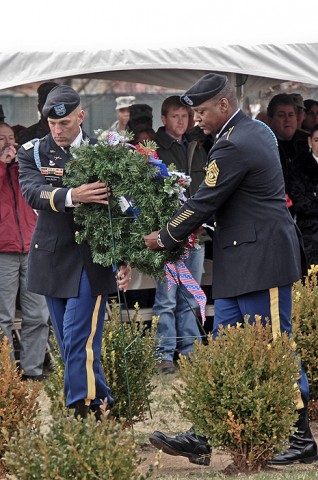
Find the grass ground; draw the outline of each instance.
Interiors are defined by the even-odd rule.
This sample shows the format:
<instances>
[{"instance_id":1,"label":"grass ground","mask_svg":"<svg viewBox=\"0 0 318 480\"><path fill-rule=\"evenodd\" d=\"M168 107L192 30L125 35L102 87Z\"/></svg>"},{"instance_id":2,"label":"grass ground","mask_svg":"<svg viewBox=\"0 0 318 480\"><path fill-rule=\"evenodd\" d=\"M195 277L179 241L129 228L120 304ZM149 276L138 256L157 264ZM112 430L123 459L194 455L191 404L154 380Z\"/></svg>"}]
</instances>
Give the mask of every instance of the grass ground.
<instances>
[{"instance_id":1,"label":"grass ground","mask_svg":"<svg viewBox=\"0 0 318 480\"><path fill-rule=\"evenodd\" d=\"M251 480L309 480L318 478L318 472L311 470L312 471L303 472L299 471L282 473L281 472L269 473L262 473L254 475L248 476L230 476L219 474L204 473L200 474L191 474L193 473L179 475L175 476L176 475L161 476L157 477L157 480L182 480L186 479L193 480L211 480L215 479L238 480L238 479L242 480L246 479Z\"/></svg>"},{"instance_id":2,"label":"grass ground","mask_svg":"<svg viewBox=\"0 0 318 480\"><path fill-rule=\"evenodd\" d=\"M148 419L135 425L134 430L135 439L140 448L142 460L141 472L145 472L150 464L156 464L154 479L159 480L200 480L223 479L230 480L234 479L247 480L303 480L318 479L318 462L311 465L302 464L275 468L250 476L233 474L230 457L220 452L213 451L211 464L208 468L190 464L187 458L170 456L156 450L150 443L148 437L155 430L160 430L173 434L187 430L191 425L181 417L176 403L173 398L173 386L180 383L178 372L176 374L168 375L161 374L155 377L156 389L152 395L151 414ZM313 432L318 439L318 429L316 424L312 424Z\"/></svg>"},{"instance_id":3,"label":"grass ground","mask_svg":"<svg viewBox=\"0 0 318 480\"><path fill-rule=\"evenodd\" d=\"M318 479L318 462L311 465L296 465L277 468L272 468L254 475L246 475L234 473L229 456L217 451L213 450L211 465L207 467L203 467L191 464L186 458L167 455L155 449L149 442L149 435L155 430L161 430L169 434L173 434L187 430L191 425L180 415L178 407L174 399L173 387L181 383L178 373L168 375L160 374L154 378L156 388L152 395L151 412L145 421L137 423L134 427L134 434L135 440L140 449L140 456L142 460L140 471L143 475L147 470L150 464L155 465L153 479L158 480L238 480L294 480L305 480ZM42 423L44 431L48 428L47 422L50 415L50 402L44 390L40 396ZM314 435L318 440L318 424L314 423L312 427ZM12 476L2 477L0 480L17 480ZM119 480L130 480L128 479L115 479Z\"/></svg>"}]
</instances>

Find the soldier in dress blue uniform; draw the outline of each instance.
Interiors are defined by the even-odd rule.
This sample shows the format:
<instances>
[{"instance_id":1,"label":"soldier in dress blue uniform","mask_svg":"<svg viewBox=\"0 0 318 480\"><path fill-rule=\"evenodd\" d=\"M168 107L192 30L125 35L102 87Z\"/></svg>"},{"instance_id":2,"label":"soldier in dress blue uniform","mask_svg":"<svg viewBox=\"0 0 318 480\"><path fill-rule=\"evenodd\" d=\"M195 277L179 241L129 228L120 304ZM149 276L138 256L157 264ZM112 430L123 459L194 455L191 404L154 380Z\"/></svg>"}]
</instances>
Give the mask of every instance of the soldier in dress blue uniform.
<instances>
[{"instance_id":1,"label":"soldier in dress blue uniform","mask_svg":"<svg viewBox=\"0 0 318 480\"><path fill-rule=\"evenodd\" d=\"M109 193L105 183L98 181L71 189L64 187L62 181L65 165L72 157L68 147L78 147L82 142L93 144L97 141L88 137L81 127L85 115L80 102L80 98L76 91L65 85L57 85L48 95L42 113L48 120L50 133L41 139L35 139L24 144L18 152L20 171L20 183L23 195L32 208L38 211L38 219L30 248L28 276L28 289L33 292L45 295L52 323L65 365L65 379L64 386L67 406L75 409L75 416L86 417L90 409L94 411L97 417L101 414L101 405L106 399L109 405L113 402L101 368L100 355L107 294L116 291L116 279L112 269L93 263L90 248L87 243L77 244L75 239L78 234L78 227L74 222L73 209L80 203L98 203L107 205ZM131 276L130 267L121 265L117 274L117 281L120 289L126 290Z\"/></svg>"},{"instance_id":2,"label":"soldier in dress blue uniform","mask_svg":"<svg viewBox=\"0 0 318 480\"><path fill-rule=\"evenodd\" d=\"M234 89L225 75L206 74L180 98L182 102L194 109L194 119L206 134L212 134L216 140L208 156L208 165L205 179L194 196L192 196L160 232L153 232L145 237L145 244L153 250L164 248L172 250L185 238L212 217L216 220L213 242L213 282L212 289L215 311L213 335L217 335L220 326L235 326L243 321L247 314L252 322L256 315L270 319L274 336L282 332L291 333L292 284L301 278L305 271L302 267L303 250L301 236L286 206L284 182L278 151L276 138L267 125L249 118L239 109ZM290 449L272 460L271 464L287 464L299 461L309 463L317 459L317 446L308 424L308 381L302 370L299 382L298 420L295 433L290 439ZM210 463L210 449L206 439L197 435L191 430L183 434L171 437L156 431L149 439L155 446L170 454L187 456L191 462L206 465Z\"/></svg>"}]
</instances>

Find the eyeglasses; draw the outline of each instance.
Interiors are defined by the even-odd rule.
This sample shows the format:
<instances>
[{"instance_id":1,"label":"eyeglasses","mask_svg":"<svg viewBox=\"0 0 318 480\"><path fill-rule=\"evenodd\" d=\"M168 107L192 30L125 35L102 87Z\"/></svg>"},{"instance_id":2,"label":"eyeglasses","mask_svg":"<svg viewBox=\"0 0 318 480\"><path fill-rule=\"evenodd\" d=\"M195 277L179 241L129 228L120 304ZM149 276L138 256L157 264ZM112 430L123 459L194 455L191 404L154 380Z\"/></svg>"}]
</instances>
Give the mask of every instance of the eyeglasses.
<instances>
[{"instance_id":1,"label":"eyeglasses","mask_svg":"<svg viewBox=\"0 0 318 480\"><path fill-rule=\"evenodd\" d=\"M316 116L314 117L318 117L318 111L314 112L315 111L311 111L307 112L307 114L313 117Z\"/></svg>"}]
</instances>

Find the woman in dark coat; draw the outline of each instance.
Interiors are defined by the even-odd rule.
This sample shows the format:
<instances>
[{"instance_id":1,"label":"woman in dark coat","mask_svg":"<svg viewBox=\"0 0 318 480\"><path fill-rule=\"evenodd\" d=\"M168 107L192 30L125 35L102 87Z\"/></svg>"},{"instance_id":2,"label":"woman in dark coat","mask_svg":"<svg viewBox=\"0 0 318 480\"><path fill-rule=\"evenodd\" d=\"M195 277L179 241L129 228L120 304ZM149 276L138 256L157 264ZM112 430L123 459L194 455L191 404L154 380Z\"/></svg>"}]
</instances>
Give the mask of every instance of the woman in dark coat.
<instances>
[{"instance_id":1,"label":"woman in dark coat","mask_svg":"<svg viewBox=\"0 0 318 480\"><path fill-rule=\"evenodd\" d=\"M297 224L303 236L305 249L308 265L318 264L318 124L316 124L309 135L308 140L308 152L297 156L294 161L289 181L290 181L289 191L291 200L292 200Z\"/></svg>"}]
</instances>

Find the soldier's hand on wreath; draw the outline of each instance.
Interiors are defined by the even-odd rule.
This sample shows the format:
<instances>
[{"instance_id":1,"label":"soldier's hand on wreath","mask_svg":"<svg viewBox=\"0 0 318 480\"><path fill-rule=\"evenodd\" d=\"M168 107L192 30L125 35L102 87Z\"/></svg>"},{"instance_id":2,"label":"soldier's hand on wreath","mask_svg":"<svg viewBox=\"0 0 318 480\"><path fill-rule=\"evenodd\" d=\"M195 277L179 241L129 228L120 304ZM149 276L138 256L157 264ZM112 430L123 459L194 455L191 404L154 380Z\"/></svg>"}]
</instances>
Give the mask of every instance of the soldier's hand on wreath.
<instances>
[{"instance_id":1,"label":"soldier's hand on wreath","mask_svg":"<svg viewBox=\"0 0 318 480\"><path fill-rule=\"evenodd\" d=\"M159 246L157 241L158 239L158 237L159 231L154 231L149 234L144 236L145 245L151 250L160 250L163 248Z\"/></svg>"},{"instance_id":2,"label":"soldier's hand on wreath","mask_svg":"<svg viewBox=\"0 0 318 480\"><path fill-rule=\"evenodd\" d=\"M98 203L108 205L108 198L111 194L110 192L110 188L106 186L104 182L97 181L92 183L82 185L78 187L72 189L71 195L72 199L72 203L75 205L81 203Z\"/></svg>"},{"instance_id":3,"label":"soldier's hand on wreath","mask_svg":"<svg viewBox=\"0 0 318 480\"><path fill-rule=\"evenodd\" d=\"M132 273L131 271L131 267L128 265L123 265L119 267L117 275L117 281L119 289L124 291L125 293L131 280Z\"/></svg>"}]
</instances>

